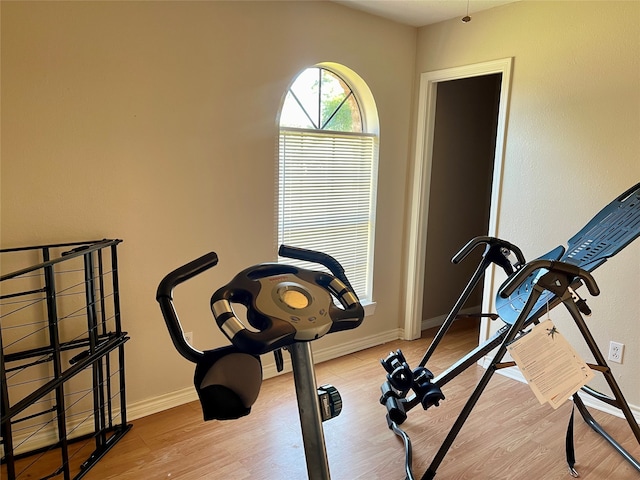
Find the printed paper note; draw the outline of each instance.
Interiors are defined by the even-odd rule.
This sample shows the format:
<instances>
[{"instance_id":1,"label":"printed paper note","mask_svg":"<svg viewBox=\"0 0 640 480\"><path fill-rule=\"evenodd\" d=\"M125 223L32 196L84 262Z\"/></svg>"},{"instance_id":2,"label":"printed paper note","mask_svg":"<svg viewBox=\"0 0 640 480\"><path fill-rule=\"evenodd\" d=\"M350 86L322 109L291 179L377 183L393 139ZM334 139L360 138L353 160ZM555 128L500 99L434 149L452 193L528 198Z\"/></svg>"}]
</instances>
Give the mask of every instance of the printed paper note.
<instances>
[{"instance_id":1,"label":"printed paper note","mask_svg":"<svg viewBox=\"0 0 640 480\"><path fill-rule=\"evenodd\" d=\"M529 332L506 347L541 404L547 402L555 409L587 383L594 377L594 373L568 342L558 331L552 321L548 319L533 327Z\"/></svg>"}]
</instances>

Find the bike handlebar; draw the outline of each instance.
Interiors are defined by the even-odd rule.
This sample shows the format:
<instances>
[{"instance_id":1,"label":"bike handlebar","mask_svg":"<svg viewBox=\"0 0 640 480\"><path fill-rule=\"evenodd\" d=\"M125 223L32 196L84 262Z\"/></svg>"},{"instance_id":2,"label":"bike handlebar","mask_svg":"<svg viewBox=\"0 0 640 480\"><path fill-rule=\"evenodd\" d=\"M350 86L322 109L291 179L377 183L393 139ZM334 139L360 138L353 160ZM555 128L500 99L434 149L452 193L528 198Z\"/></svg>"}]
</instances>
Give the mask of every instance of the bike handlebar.
<instances>
[{"instance_id":1,"label":"bike handlebar","mask_svg":"<svg viewBox=\"0 0 640 480\"><path fill-rule=\"evenodd\" d=\"M218 258L216 252L210 252L174 270L165 276L160 283L157 290L156 299L160 305L161 310L170 334L172 340L175 347L184 358L192 362L197 363L203 356L204 353L194 348L186 341L183 330L173 303L173 290L176 286L213 267L218 263Z\"/></svg>"},{"instance_id":2,"label":"bike handlebar","mask_svg":"<svg viewBox=\"0 0 640 480\"><path fill-rule=\"evenodd\" d=\"M322 265L328 268L333 275L340 280L355 294L355 292L348 280L342 266L336 259L329 255L321 252L304 249L303 248L281 245L278 252L280 256L300 260L306 261Z\"/></svg>"}]
</instances>

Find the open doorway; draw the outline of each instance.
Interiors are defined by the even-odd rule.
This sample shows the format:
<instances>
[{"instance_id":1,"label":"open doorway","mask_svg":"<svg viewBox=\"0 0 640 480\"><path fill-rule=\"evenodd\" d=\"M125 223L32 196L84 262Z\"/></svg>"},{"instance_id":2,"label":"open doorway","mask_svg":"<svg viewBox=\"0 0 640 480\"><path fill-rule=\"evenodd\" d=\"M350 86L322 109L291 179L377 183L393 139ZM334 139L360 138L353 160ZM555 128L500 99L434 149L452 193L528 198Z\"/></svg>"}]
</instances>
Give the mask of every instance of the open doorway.
<instances>
[{"instance_id":1,"label":"open doorway","mask_svg":"<svg viewBox=\"0 0 640 480\"><path fill-rule=\"evenodd\" d=\"M451 257L472 237L480 235L497 236L497 214L500 198L504 140L505 136L512 58L421 74L417 122L416 149L413 167L407 240L404 339L414 339L420 336L424 319L437 321L439 316L443 318L453 305L477 263L471 258L455 266L450 263ZM476 294L475 301L482 304L470 307L491 312L493 301L493 269L488 269L484 281L484 291ZM481 141L472 138L478 133L473 130L476 122L489 123L490 134ZM482 147L486 163L474 159L469 152ZM486 339L488 332L488 323L484 320L480 327L479 340ZM434 310L427 310L428 295L439 298ZM484 90L482 101L472 100L474 88ZM481 164L484 170L471 173L471 168ZM473 108L483 112L471 115ZM483 121L473 115L485 115ZM469 108L474 103L483 104L477 107ZM446 216L446 223L438 223ZM474 225L468 225L472 217ZM488 114L493 120L486 120Z\"/></svg>"},{"instance_id":2,"label":"open doorway","mask_svg":"<svg viewBox=\"0 0 640 480\"><path fill-rule=\"evenodd\" d=\"M422 330L440 325L452 307L480 261L482 249L471 252L464 261L453 267L450 259L473 237L488 235L497 126L502 73L485 75L438 82L432 154L431 179L427 229L422 308ZM481 313L483 285L479 283L462 309L460 313L475 314Z\"/></svg>"}]
</instances>

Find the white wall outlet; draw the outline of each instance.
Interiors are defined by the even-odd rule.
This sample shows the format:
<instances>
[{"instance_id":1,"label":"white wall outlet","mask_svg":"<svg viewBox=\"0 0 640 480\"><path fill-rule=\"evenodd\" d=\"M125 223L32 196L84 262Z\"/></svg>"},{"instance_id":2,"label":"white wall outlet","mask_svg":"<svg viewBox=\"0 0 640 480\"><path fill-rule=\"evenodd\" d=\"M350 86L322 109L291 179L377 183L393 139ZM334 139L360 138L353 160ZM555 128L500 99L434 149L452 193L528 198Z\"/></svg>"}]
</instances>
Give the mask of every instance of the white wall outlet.
<instances>
[{"instance_id":1,"label":"white wall outlet","mask_svg":"<svg viewBox=\"0 0 640 480\"><path fill-rule=\"evenodd\" d=\"M184 336L186 340L189 345L193 345L193 332L186 332L185 331Z\"/></svg>"},{"instance_id":2,"label":"white wall outlet","mask_svg":"<svg viewBox=\"0 0 640 480\"><path fill-rule=\"evenodd\" d=\"M609 351L608 358L611 362L622 363L623 354L624 350L624 344L612 341L610 341Z\"/></svg>"}]
</instances>

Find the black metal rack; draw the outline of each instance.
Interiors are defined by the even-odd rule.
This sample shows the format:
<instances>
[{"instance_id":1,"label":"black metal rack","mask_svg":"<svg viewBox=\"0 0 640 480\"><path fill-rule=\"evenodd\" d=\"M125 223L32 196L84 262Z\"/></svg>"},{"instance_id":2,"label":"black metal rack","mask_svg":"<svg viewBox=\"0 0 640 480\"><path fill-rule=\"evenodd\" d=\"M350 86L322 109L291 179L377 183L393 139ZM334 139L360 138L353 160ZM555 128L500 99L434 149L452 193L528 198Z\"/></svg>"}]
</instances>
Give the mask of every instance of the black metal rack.
<instances>
[{"instance_id":1,"label":"black metal rack","mask_svg":"<svg viewBox=\"0 0 640 480\"><path fill-rule=\"evenodd\" d=\"M122 329L118 285L117 246L122 240L104 240L4 249L0 250L1 269L0 284L0 388L2 455L0 477L9 479L38 478L80 479L131 428L126 419L124 344L129 338Z\"/></svg>"}]
</instances>

